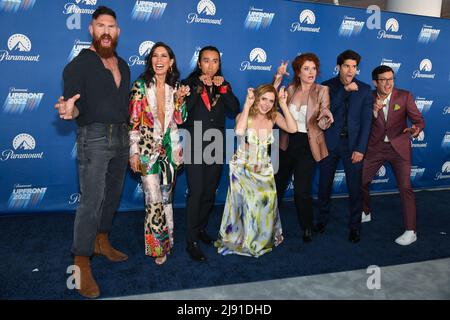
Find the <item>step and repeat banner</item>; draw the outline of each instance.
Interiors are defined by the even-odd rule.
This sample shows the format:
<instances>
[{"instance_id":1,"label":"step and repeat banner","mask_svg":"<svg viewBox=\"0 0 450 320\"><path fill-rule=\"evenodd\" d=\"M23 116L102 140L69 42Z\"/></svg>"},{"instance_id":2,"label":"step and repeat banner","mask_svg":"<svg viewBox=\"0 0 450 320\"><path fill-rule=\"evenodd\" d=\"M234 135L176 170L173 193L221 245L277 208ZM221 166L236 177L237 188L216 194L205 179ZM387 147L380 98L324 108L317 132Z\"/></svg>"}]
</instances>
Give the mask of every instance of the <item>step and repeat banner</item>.
<instances>
[{"instance_id":1,"label":"step and repeat banner","mask_svg":"<svg viewBox=\"0 0 450 320\"><path fill-rule=\"evenodd\" d=\"M133 80L144 70L145 58L155 41L165 41L174 50L183 79L193 70L200 48L207 45L215 45L221 51L223 72L240 101L244 101L247 88L270 82L281 60L291 60L301 52L315 52L321 60L320 82L336 75L336 55L347 49L353 49L362 55L358 78L371 84L371 70L382 63L390 66L396 71L396 86L411 91L426 122L426 129L412 143L413 158L411 177L414 189L450 188L450 38L450 20L337 6L278 0L172 0L150 1L128 0L0 0L0 214L75 210L80 197L76 164L75 123L60 120L53 106L62 92L62 69L84 48L89 47L91 39L88 29L92 13L98 5L107 5L116 11L121 31L117 53L129 63ZM125 183L120 210L143 210L143 194L138 177L129 171ZM396 191L396 181L389 164L380 169L371 186L373 192ZM185 176L182 172L178 177L174 201L174 207L184 207L187 193ZM347 189L343 168L339 167L335 175L334 195L345 195ZM223 176L217 192L216 203L223 203L226 197L228 168L224 166ZM234 122L228 118L226 127L233 128ZM285 195L292 198L292 184ZM318 177L316 173L314 188L316 194ZM293 78L290 68L291 79L285 79L286 86Z\"/></svg>"}]
</instances>

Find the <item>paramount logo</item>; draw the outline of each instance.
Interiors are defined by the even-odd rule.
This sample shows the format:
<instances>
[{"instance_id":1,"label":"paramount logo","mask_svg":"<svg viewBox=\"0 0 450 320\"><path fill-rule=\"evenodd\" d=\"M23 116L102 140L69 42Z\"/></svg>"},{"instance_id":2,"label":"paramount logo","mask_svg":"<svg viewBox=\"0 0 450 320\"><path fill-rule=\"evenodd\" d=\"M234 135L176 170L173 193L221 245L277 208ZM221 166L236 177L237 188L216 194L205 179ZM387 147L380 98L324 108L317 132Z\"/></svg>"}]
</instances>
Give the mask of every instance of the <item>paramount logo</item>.
<instances>
[{"instance_id":1,"label":"paramount logo","mask_svg":"<svg viewBox=\"0 0 450 320\"><path fill-rule=\"evenodd\" d=\"M222 19L218 19L210 18L209 16L213 17L216 13L216 7L214 3L210 0L199 0L197 7L197 13L189 13L186 21L188 24L197 23L207 24L220 25L222 24Z\"/></svg>"},{"instance_id":2,"label":"paramount logo","mask_svg":"<svg viewBox=\"0 0 450 320\"><path fill-rule=\"evenodd\" d=\"M416 148L426 148L427 146L427 142L424 142L425 138L425 134L424 131L421 131L417 137L413 138L413 139L411 142L411 147Z\"/></svg>"},{"instance_id":3,"label":"paramount logo","mask_svg":"<svg viewBox=\"0 0 450 320\"><path fill-rule=\"evenodd\" d=\"M0 50L0 62L5 60L8 61L22 61L39 62L40 55L30 55L24 54L31 51L32 45L31 41L26 35L22 34L14 34L9 37L7 42L7 46L9 50ZM10 54L10 52L25 53L18 55Z\"/></svg>"},{"instance_id":4,"label":"paramount logo","mask_svg":"<svg viewBox=\"0 0 450 320\"><path fill-rule=\"evenodd\" d=\"M386 174L386 168L383 164L378 171L375 179L373 179L372 183L374 184L387 183L389 182L389 178L385 178Z\"/></svg>"},{"instance_id":5,"label":"paramount logo","mask_svg":"<svg viewBox=\"0 0 450 320\"><path fill-rule=\"evenodd\" d=\"M12 143L14 150L8 149L3 151L0 156L0 161L14 160L19 159L43 159L43 152L37 153L31 153L26 151L30 150L34 150L36 145L35 139L31 135L24 133L20 133L14 138ZM16 150L20 153L15 153Z\"/></svg>"},{"instance_id":6,"label":"paramount logo","mask_svg":"<svg viewBox=\"0 0 450 320\"><path fill-rule=\"evenodd\" d=\"M78 5L96 6L97 2L97 0L76 0L75 3L71 2L72 3L66 3L64 6L63 14L67 15L76 14L84 14L91 15L95 12L95 8L80 8Z\"/></svg>"},{"instance_id":7,"label":"paramount logo","mask_svg":"<svg viewBox=\"0 0 450 320\"><path fill-rule=\"evenodd\" d=\"M254 48L250 53L249 55L250 61L243 61L241 64L240 71L252 70L257 71L271 71L272 69L272 65L263 65L267 60L267 55L263 48Z\"/></svg>"},{"instance_id":8,"label":"paramount logo","mask_svg":"<svg viewBox=\"0 0 450 320\"><path fill-rule=\"evenodd\" d=\"M320 27L313 27L316 21L316 18L314 12L308 9L306 9L301 12L299 16L299 22L293 22L291 25L290 31L293 32L312 32L319 33L320 31Z\"/></svg>"},{"instance_id":9,"label":"paramount logo","mask_svg":"<svg viewBox=\"0 0 450 320\"><path fill-rule=\"evenodd\" d=\"M429 73L432 69L432 64L431 60L427 59L423 59L420 63L419 70L415 70L413 73L412 77L413 79L420 78L434 79L435 78L435 74L433 73L434 74Z\"/></svg>"},{"instance_id":10,"label":"paramount logo","mask_svg":"<svg viewBox=\"0 0 450 320\"><path fill-rule=\"evenodd\" d=\"M401 34L391 34L393 33L397 33L399 30L399 25L398 21L394 18L389 18L391 19L388 19L385 25L385 30L380 30L378 33L377 39L387 39L402 40L403 35Z\"/></svg>"},{"instance_id":11,"label":"paramount logo","mask_svg":"<svg viewBox=\"0 0 450 320\"><path fill-rule=\"evenodd\" d=\"M129 57L128 62L129 60L128 65L131 67L136 65L141 66L145 66L145 59L146 59L155 43L152 41L147 40L141 43L138 49L139 55L134 55Z\"/></svg>"}]
</instances>

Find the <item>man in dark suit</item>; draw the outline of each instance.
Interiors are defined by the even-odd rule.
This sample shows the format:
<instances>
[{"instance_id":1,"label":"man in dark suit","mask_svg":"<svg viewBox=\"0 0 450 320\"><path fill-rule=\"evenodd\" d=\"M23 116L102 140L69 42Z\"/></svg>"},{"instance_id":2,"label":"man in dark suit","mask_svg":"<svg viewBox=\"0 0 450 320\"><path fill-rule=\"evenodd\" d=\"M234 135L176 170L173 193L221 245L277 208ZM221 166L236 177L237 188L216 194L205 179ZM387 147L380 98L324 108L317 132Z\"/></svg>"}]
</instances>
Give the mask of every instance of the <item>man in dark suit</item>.
<instances>
[{"instance_id":1,"label":"man in dark suit","mask_svg":"<svg viewBox=\"0 0 450 320\"><path fill-rule=\"evenodd\" d=\"M337 67L339 75L322 83L330 88L330 109L334 117L334 123L325 133L325 138L329 153L327 157L319 162L320 175L318 196L319 210L318 222L315 227L316 232L323 233L327 224L330 210L331 202L330 198L337 165L342 158L349 195L350 204L349 233L349 241L355 243L360 241L360 233L362 202L361 189L362 161L367 145L372 117L372 111L373 99L370 86L354 78L361 59L359 54L351 50L346 50L337 57Z\"/></svg>"},{"instance_id":2,"label":"man in dark suit","mask_svg":"<svg viewBox=\"0 0 450 320\"><path fill-rule=\"evenodd\" d=\"M410 137L416 137L424 128L424 120L414 101L411 92L394 88L394 71L388 66L382 65L375 68L372 72L372 79L376 89L373 93L374 98L373 113L374 117L366 155L363 164L362 190L363 194L363 206L362 221L367 222L371 220L370 208L369 185L377 172L384 162L388 161L391 165L395 174L403 208L404 223L406 231L394 241L401 245L408 245L417 240L416 231L416 210L415 197L410 183L411 160L411 144ZM413 123L411 128L406 127L408 118Z\"/></svg>"}]
</instances>

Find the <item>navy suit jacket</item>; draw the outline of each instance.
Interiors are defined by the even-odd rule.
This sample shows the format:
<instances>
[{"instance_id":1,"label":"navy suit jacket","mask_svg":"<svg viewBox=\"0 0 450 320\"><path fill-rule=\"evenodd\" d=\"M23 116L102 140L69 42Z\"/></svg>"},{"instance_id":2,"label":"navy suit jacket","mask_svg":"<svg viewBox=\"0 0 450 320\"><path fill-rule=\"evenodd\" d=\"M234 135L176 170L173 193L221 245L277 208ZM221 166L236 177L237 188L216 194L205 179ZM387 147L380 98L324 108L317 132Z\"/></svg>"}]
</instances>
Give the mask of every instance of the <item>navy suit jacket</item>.
<instances>
[{"instance_id":1,"label":"navy suit jacket","mask_svg":"<svg viewBox=\"0 0 450 320\"><path fill-rule=\"evenodd\" d=\"M356 79L352 80L358 85L358 91L353 91L349 93L348 104L348 112L347 117L349 150L352 152L356 151L364 154L366 150L370 133L373 114L373 96L369 85ZM340 136L345 120L345 108L344 103L346 92L338 76L321 83L329 87L330 99L330 109L334 118L334 123L325 132L325 140L329 151L335 151L339 146Z\"/></svg>"}]
</instances>

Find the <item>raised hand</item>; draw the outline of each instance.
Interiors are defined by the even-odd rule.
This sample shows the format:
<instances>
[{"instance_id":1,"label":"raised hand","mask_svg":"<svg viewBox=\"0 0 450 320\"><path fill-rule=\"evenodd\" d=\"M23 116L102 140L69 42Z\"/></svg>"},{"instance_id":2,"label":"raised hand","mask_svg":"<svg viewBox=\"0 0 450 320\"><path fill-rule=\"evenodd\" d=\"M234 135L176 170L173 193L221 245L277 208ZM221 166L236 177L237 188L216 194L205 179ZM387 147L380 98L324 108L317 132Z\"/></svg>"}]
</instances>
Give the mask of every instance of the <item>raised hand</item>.
<instances>
[{"instance_id":1,"label":"raised hand","mask_svg":"<svg viewBox=\"0 0 450 320\"><path fill-rule=\"evenodd\" d=\"M217 85L218 87L222 85L224 81L224 77L220 76L214 76L212 80L212 81L216 87Z\"/></svg>"},{"instance_id":2,"label":"raised hand","mask_svg":"<svg viewBox=\"0 0 450 320\"><path fill-rule=\"evenodd\" d=\"M252 106L255 100L254 89L255 88L248 88L247 90L247 94L244 107L245 106L249 106L248 107Z\"/></svg>"},{"instance_id":3,"label":"raised hand","mask_svg":"<svg viewBox=\"0 0 450 320\"><path fill-rule=\"evenodd\" d=\"M190 94L190 87L186 85L181 85L175 93L175 96L177 100L180 100L186 96L189 96Z\"/></svg>"},{"instance_id":4,"label":"raised hand","mask_svg":"<svg viewBox=\"0 0 450 320\"><path fill-rule=\"evenodd\" d=\"M330 127L330 125L334 122L334 118L330 110L326 108L325 108L321 110L317 119L319 127L323 130L325 130Z\"/></svg>"},{"instance_id":5,"label":"raised hand","mask_svg":"<svg viewBox=\"0 0 450 320\"><path fill-rule=\"evenodd\" d=\"M77 108L75 106L75 102L80 98L80 94L77 94L65 101L63 96L59 97L58 101L54 106L58 111L60 118L66 120L72 120L72 119L77 117L79 113Z\"/></svg>"},{"instance_id":6,"label":"raised hand","mask_svg":"<svg viewBox=\"0 0 450 320\"><path fill-rule=\"evenodd\" d=\"M412 138L414 138L418 136L420 132L420 128L416 127L414 124L409 128L405 128L403 131L403 133L407 133L408 132L410 133Z\"/></svg>"},{"instance_id":7,"label":"raised hand","mask_svg":"<svg viewBox=\"0 0 450 320\"><path fill-rule=\"evenodd\" d=\"M212 80L210 76L206 75L201 75L199 78L203 83L206 86L212 86Z\"/></svg>"},{"instance_id":8,"label":"raised hand","mask_svg":"<svg viewBox=\"0 0 450 320\"><path fill-rule=\"evenodd\" d=\"M381 109L382 111L383 105L383 99L382 99L379 97L377 97L373 105L373 109L374 113L378 113Z\"/></svg>"},{"instance_id":9,"label":"raised hand","mask_svg":"<svg viewBox=\"0 0 450 320\"><path fill-rule=\"evenodd\" d=\"M284 86L282 86L279 91L278 94L278 98L280 105L281 106L285 106L287 102L287 92Z\"/></svg>"},{"instance_id":10,"label":"raised hand","mask_svg":"<svg viewBox=\"0 0 450 320\"><path fill-rule=\"evenodd\" d=\"M347 91L358 91L358 86L355 82L351 82L351 83L345 86L344 89Z\"/></svg>"},{"instance_id":11,"label":"raised hand","mask_svg":"<svg viewBox=\"0 0 450 320\"><path fill-rule=\"evenodd\" d=\"M281 77L285 75L288 76L289 76L289 73L287 71L288 64L288 60L287 59L285 63L282 59L280 65L277 69L276 74L277 77Z\"/></svg>"}]
</instances>

